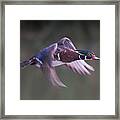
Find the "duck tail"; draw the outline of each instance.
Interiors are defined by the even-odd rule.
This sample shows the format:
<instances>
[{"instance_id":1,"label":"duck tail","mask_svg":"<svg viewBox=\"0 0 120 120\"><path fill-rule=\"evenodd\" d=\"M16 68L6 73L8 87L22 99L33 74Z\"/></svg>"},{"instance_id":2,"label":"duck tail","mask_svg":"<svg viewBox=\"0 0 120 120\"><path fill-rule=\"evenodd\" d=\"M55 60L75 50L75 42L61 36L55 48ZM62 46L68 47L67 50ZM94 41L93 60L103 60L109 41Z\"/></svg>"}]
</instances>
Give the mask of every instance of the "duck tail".
<instances>
[{"instance_id":1,"label":"duck tail","mask_svg":"<svg viewBox=\"0 0 120 120\"><path fill-rule=\"evenodd\" d=\"M28 60L27 60L20 62L20 67L23 68L24 68L29 65L34 65L35 64L35 60L33 56L32 58L31 58Z\"/></svg>"},{"instance_id":2,"label":"duck tail","mask_svg":"<svg viewBox=\"0 0 120 120\"><path fill-rule=\"evenodd\" d=\"M30 64L29 60L24 60L26 61L22 61L20 64L20 67L23 68Z\"/></svg>"}]
</instances>

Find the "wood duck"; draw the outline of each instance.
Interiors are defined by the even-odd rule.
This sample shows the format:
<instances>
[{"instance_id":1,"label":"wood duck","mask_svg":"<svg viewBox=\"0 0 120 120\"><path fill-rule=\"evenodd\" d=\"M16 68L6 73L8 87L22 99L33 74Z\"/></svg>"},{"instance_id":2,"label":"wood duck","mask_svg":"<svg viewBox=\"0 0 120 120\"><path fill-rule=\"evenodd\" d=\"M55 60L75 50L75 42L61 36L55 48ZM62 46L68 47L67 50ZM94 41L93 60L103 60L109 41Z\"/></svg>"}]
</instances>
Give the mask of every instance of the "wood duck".
<instances>
[{"instance_id":1,"label":"wood duck","mask_svg":"<svg viewBox=\"0 0 120 120\"><path fill-rule=\"evenodd\" d=\"M66 87L66 85L62 83L58 76L57 75L56 70L55 72L55 67L62 65L64 65L73 71L73 72L85 75L88 74L88 75L92 74L88 71L94 71L94 68L85 62L84 60L98 60L99 58L95 56L94 52L89 50L82 50L76 49L76 48L72 42L68 37L63 37L63 38L58 41L59 42L54 43L48 47L45 48L32 57L28 60L26 60L20 63L21 68L23 68L27 66L28 65L34 65L38 67L45 73L52 84L53 86Z\"/></svg>"}]
</instances>

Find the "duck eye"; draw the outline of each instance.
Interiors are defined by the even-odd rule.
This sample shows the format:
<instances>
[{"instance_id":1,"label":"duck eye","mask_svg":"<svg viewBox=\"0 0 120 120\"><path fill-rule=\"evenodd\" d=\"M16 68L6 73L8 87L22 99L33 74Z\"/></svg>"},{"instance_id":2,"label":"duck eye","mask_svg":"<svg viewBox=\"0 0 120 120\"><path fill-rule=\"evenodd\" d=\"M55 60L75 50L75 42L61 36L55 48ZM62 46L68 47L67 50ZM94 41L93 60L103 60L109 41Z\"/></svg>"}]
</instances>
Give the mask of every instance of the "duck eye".
<instances>
[{"instance_id":1,"label":"duck eye","mask_svg":"<svg viewBox=\"0 0 120 120\"><path fill-rule=\"evenodd\" d=\"M86 59L91 59L92 58L92 54L90 53L88 53L86 57Z\"/></svg>"}]
</instances>

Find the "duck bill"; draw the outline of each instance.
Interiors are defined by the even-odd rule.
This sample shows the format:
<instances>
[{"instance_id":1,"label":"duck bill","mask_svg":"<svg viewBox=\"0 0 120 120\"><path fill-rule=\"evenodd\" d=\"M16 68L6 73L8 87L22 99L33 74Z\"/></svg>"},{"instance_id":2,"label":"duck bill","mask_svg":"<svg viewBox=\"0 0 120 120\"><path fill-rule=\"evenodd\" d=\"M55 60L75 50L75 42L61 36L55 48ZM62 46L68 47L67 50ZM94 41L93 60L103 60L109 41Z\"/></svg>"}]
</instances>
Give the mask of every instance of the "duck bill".
<instances>
[{"instance_id":1,"label":"duck bill","mask_svg":"<svg viewBox=\"0 0 120 120\"><path fill-rule=\"evenodd\" d=\"M92 59L95 60L99 60L101 58L99 58L94 55L93 57L92 55Z\"/></svg>"}]
</instances>

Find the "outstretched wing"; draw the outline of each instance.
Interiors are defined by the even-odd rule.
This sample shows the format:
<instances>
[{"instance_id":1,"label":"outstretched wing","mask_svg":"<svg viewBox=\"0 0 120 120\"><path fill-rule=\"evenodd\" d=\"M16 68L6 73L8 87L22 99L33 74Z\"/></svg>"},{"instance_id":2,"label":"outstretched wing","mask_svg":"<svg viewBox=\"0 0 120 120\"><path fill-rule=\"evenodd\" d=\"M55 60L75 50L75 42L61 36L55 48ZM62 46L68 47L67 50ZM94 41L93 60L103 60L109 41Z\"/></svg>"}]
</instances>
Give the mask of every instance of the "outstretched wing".
<instances>
[{"instance_id":1,"label":"outstretched wing","mask_svg":"<svg viewBox=\"0 0 120 120\"><path fill-rule=\"evenodd\" d=\"M66 85L62 83L57 74L55 68L50 66L47 64L46 65L44 69L44 73L47 75L47 79L51 82L53 86L58 87L68 87Z\"/></svg>"},{"instance_id":2,"label":"outstretched wing","mask_svg":"<svg viewBox=\"0 0 120 120\"><path fill-rule=\"evenodd\" d=\"M47 75L48 80L53 84L51 85L58 87L58 86L63 87L67 87L60 81L59 77L58 77L54 67L52 66L52 62L54 59L54 54L57 49L57 44L55 44L57 43L53 44L47 48L46 47L47 52L47 56L48 55L46 59L47 59L44 63L42 67L42 69L45 74L46 75Z\"/></svg>"},{"instance_id":3,"label":"outstretched wing","mask_svg":"<svg viewBox=\"0 0 120 120\"><path fill-rule=\"evenodd\" d=\"M86 63L85 61L81 60L76 60L76 61L69 63L66 64L66 66L74 72L77 73L87 75L85 74L91 75L91 72L90 74L89 70L94 71L94 68Z\"/></svg>"},{"instance_id":4,"label":"outstretched wing","mask_svg":"<svg viewBox=\"0 0 120 120\"><path fill-rule=\"evenodd\" d=\"M75 46L69 38L65 37L61 39L56 43L58 44L58 48L66 48L74 50L76 50Z\"/></svg>"}]
</instances>

